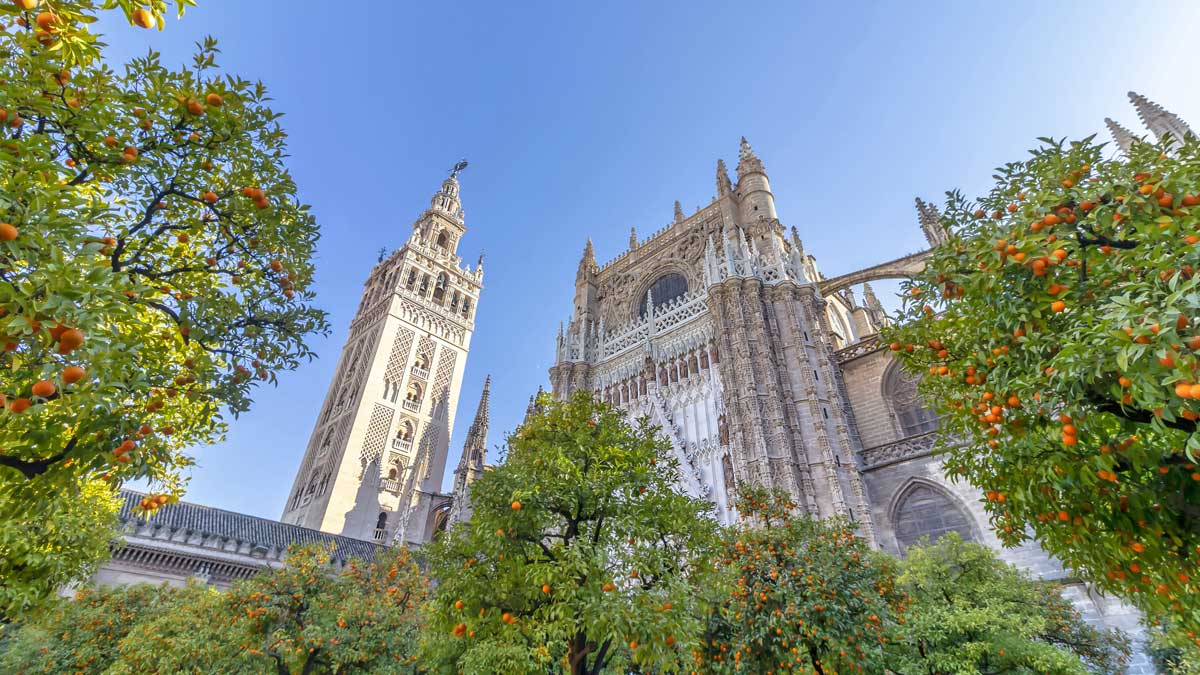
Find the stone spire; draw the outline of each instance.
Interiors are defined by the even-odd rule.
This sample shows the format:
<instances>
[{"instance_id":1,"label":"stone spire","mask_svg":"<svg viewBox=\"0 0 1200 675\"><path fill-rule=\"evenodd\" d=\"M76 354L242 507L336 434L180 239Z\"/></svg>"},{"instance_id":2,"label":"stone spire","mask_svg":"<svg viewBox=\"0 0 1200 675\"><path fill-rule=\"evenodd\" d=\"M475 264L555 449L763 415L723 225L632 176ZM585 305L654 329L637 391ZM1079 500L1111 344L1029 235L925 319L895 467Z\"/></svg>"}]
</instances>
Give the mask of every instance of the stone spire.
<instances>
[{"instance_id":1,"label":"stone spire","mask_svg":"<svg viewBox=\"0 0 1200 675\"><path fill-rule=\"evenodd\" d=\"M595 259L593 245L589 236L586 242L582 257L580 261L577 275L582 275L586 273L592 273L598 268Z\"/></svg>"},{"instance_id":2,"label":"stone spire","mask_svg":"<svg viewBox=\"0 0 1200 675\"><path fill-rule=\"evenodd\" d=\"M676 200L674 203L674 222L682 222L684 219L684 214L682 210L680 201Z\"/></svg>"},{"instance_id":3,"label":"stone spire","mask_svg":"<svg viewBox=\"0 0 1200 675\"><path fill-rule=\"evenodd\" d=\"M537 394L531 396L527 408L522 424L527 423L530 418L539 412L540 408L538 401L544 393L543 387L540 384L536 393Z\"/></svg>"},{"instance_id":4,"label":"stone spire","mask_svg":"<svg viewBox=\"0 0 1200 675\"><path fill-rule=\"evenodd\" d=\"M1161 141L1169 134L1173 140L1172 145L1180 145L1184 139L1190 136L1194 137L1194 133L1182 119L1157 104L1150 101L1143 95L1130 91L1128 95L1144 125Z\"/></svg>"},{"instance_id":5,"label":"stone spire","mask_svg":"<svg viewBox=\"0 0 1200 675\"><path fill-rule=\"evenodd\" d=\"M638 248L638 240L635 226L631 228L629 243L629 249L632 250Z\"/></svg>"},{"instance_id":6,"label":"stone spire","mask_svg":"<svg viewBox=\"0 0 1200 675\"><path fill-rule=\"evenodd\" d=\"M473 448L477 447L486 451L486 442L488 430L489 414L490 380L490 374L485 380L476 414L467 434L465 443L466 447Z\"/></svg>"},{"instance_id":7,"label":"stone spire","mask_svg":"<svg viewBox=\"0 0 1200 675\"><path fill-rule=\"evenodd\" d=\"M737 173L740 179L747 174L755 172L762 173L766 173L761 161L756 155L744 136L740 139L739 161L737 167Z\"/></svg>"},{"instance_id":8,"label":"stone spire","mask_svg":"<svg viewBox=\"0 0 1200 675\"><path fill-rule=\"evenodd\" d=\"M717 196L720 197L732 193L731 181L725 164L723 159L718 159L716 172L717 176Z\"/></svg>"},{"instance_id":9,"label":"stone spire","mask_svg":"<svg viewBox=\"0 0 1200 675\"><path fill-rule=\"evenodd\" d=\"M948 238L948 234L942 222L942 218L936 206L925 202L918 197L915 201L921 227L930 246L934 247L943 244Z\"/></svg>"},{"instance_id":10,"label":"stone spire","mask_svg":"<svg viewBox=\"0 0 1200 675\"><path fill-rule=\"evenodd\" d=\"M878 298L871 287L868 283L863 283L863 291L864 303L872 321L877 328L883 326L887 325L887 314Z\"/></svg>"},{"instance_id":11,"label":"stone spire","mask_svg":"<svg viewBox=\"0 0 1200 675\"><path fill-rule=\"evenodd\" d=\"M458 466L455 472L454 486L451 497L451 512L449 518L451 524L469 519L471 512L469 486L482 475L485 469L489 411L490 375L487 375L475 417L468 431Z\"/></svg>"},{"instance_id":12,"label":"stone spire","mask_svg":"<svg viewBox=\"0 0 1200 675\"><path fill-rule=\"evenodd\" d=\"M1136 136L1130 131L1119 124L1110 118L1105 118L1105 123L1114 140L1123 153L1128 154L1134 143L1142 141Z\"/></svg>"}]
</instances>

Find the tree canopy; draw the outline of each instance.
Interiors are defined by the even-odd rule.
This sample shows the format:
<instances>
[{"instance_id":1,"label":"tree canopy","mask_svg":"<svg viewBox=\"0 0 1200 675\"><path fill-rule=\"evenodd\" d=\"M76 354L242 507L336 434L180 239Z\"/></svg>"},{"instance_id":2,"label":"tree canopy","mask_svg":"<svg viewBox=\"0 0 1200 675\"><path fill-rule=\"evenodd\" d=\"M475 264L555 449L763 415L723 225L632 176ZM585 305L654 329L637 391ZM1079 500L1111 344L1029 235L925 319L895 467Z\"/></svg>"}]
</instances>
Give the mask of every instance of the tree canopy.
<instances>
[{"instance_id":1,"label":"tree canopy","mask_svg":"<svg viewBox=\"0 0 1200 675\"><path fill-rule=\"evenodd\" d=\"M723 563L736 578L731 594L713 610L699 659L704 673L808 673L827 675L834 673L883 673L887 664L883 657L889 630L904 617L905 599L895 588L894 559L873 551L865 541L857 537L850 523L838 520L821 521L799 515L787 495L752 488L739 496L739 511L744 521L727 532Z\"/></svg>"},{"instance_id":2,"label":"tree canopy","mask_svg":"<svg viewBox=\"0 0 1200 675\"><path fill-rule=\"evenodd\" d=\"M1051 582L1039 582L997 558L994 552L981 544L963 542L957 533L949 533L933 544L912 547L899 566L898 588L908 598L909 608L906 624L897 628L897 636L887 651L888 668L897 675L951 675L959 673L1010 673L1014 675L1121 675L1130 655L1130 639L1118 631L1098 629L1087 623Z\"/></svg>"},{"instance_id":3,"label":"tree canopy","mask_svg":"<svg viewBox=\"0 0 1200 675\"><path fill-rule=\"evenodd\" d=\"M506 462L477 480L471 489L472 519L456 526L427 548L431 574L439 580L430 605L421 663L431 672L573 673L628 672L632 667L672 673L689 663L703 627L705 589L714 575L709 557L718 529L706 502L679 494L677 487L679 466L665 440L644 420L631 425L622 412L581 392L565 403L540 397L537 410L508 440Z\"/></svg>"},{"instance_id":4,"label":"tree canopy","mask_svg":"<svg viewBox=\"0 0 1200 675\"><path fill-rule=\"evenodd\" d=\"M305 337L326 330L325 314L311 305L312 258L318 229L285 166L286 137L262 84L221 72L215 40L203 40L190 67L170 69L152 52L116 70L101 59L102 45L88 29L100 9L119 7L137 26L160 24L165 2L154 0L148 7L128 0L18 0L0 6L0 98L0 421L0 522L37 522L51 517L95 479L116 485L135 478L151 481L157 493L141 505L149 512L180 492L179 470L191 462L184 449L221 438L225 415L246 411L255 385L311 356ZM0 541L0 556L20 555ZM85 555L85 550L61 548L62 555Z\"/></svg>"},{"instance_id":5,"label":"tree canopy","mask_svg":"<svg viewBox=\"0 0 1200 675\"><path fill-rule=\"evenodd\" d=\"M222 592L199 583L181 588L155 587L144 584L114 588L84 589L72 600L61 599L17 627L0 659L7 673L86 673L122 675L151 672L174 673L227 673L277 675L341 675L354 672L406 675L416 672L415 657L421 605L426 599L427 584L405 549L380 550L374 562L353 561L338 573L330 568L328 551L314 547L292 549L283 568L269 569Z\"/></svg>"},{"instance_id":6,"label":"tree canopy","mask_svg":"<svg viewBox=\"0 0 1200 675\"><path fill-rule=\"evenodd\" d=\"M1200 142L1137 143L1127 156L1105 157L1106 149L1089 138L1076 143L1046 139L1026 160L1002 166L990 194L973 201L955 192L948 197L943 222L949 232L949 242L934 249L924 271L908 284L900 323L886 332L892 348L909 367L925 374L920 390L940 414L946 470L984 490L993 527L1008 546L1032 537L1084 579L1190 631L1200 626L1196 586L1200 551L1200 472L1196 465L1200 411L1200 279L1195 275L1200 245Z\"/></svg>"}]
</instances>

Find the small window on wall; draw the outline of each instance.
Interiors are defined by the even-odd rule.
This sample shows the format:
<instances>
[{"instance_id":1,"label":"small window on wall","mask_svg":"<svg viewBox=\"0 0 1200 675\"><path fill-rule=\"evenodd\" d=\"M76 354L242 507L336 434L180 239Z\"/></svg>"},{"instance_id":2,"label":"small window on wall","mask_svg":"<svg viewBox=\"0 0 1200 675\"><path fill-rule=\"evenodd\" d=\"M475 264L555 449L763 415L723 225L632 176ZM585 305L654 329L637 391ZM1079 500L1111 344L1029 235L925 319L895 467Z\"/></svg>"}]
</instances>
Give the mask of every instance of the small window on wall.
<instances>
[{"instance_id":1,"label":"small window on wall","mask_svg":"<svg viewBox=\"0 0 1200 675\"><path fill-rule=\"evenodd\" d=\"M437 247L441 249L446 249L448 242L448 237L446 231L441 231L438 236L436 242Z\"/></svg>"}]
</instances>

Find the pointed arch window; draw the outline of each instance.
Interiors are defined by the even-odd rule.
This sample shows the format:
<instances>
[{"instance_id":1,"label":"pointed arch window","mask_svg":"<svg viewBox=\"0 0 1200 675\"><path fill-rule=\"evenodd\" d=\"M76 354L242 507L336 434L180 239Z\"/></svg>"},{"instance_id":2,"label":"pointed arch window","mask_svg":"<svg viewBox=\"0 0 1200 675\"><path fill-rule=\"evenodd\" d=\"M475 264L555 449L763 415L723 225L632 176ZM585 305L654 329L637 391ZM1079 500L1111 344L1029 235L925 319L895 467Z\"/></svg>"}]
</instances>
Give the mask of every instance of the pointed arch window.
<instances>
[{"instance_id":1,"label":"pointed arch window","mask_svg":"<svg viewBox=\"0 0 1200 675\"><path fill-rule=\"evenodd\" d=\"M387 524L388 515L387 512L380 512L377 521L374 533L374 541L383 541L385 535Z\"/></svg>"},{"instance_id":2,"label":"pointed arch window","mask_svg":"<svg viewBox=\"0 0 1200 675\"><path fill-rule=\"evenodd\" d=\"M893 363L884 377L883 390L884 396L891 406L901 437L908 437L934 431L938 425L937 415L929 409L918 391L918 378L902 368L898 363Z\"/></svg>"},{"instance_id":3,"label":"pointed arch window","mask_svg":"<svg viewBox=\"0 0 1200 675\"><path fill-rule=\"evenodd\" d=\"M896 503L892 519L896 539L902 552L926 538L932 543L949 532L956 532L966 541L974 541L976 537L971 518L959 501L939 488L922 482L910 484Z\"/></svg>"},{"instance_id":4,"label":"pointed arch window","mask_svg":"<svg viewBox=\"0 0 1200 675\"><path fill-rule=\"evenodd\" d=\"M448 236L445 231L441 231L438 235L436 241L436 246L440 249L445 250L448 244Z\"/></svg>"}]
</instances>

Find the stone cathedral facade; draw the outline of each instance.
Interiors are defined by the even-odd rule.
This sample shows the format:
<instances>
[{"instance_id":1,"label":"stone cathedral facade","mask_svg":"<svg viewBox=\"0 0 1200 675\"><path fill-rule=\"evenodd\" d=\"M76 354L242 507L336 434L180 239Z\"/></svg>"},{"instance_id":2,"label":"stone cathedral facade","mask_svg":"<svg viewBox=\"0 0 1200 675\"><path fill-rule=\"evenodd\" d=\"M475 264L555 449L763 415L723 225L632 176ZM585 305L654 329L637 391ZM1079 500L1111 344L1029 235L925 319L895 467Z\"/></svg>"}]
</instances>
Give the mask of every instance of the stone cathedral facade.
<instances>
[{"instance_id":1,"label":"stone cathedral facade","mask_svg":"<svg viewBox=\"0 0 1200 675\"><path fill-rule=\"evenodd\" d=\"M680 490L711 501L723 523L737 518L731 504L738 485L748 483L784 489L812 516L844 515L857 522L861 534L880 548L897 554L924 537L953 531L996 548L1001 557L1040 576L1064 581L1066 593L1089 620L1140 634L1135 610L1068 578L1066 571L1035 544L1005 550L990 531L978 490L947 479L933 450L938 419L919 399L914 378L902 369L876 335L888 319L869 281L909 276L922 268L927 249L833 278L826 278L802 245L797 229L780 222L767 170L743 138L734 181L718 159L714 200L688 217L676 202L673 222L644 240L631 233L628 249L601 266L588 240L576 274L573 315L559 330L550 381L557 398L583 389L661 427L682 470ZM1181 119L1132 91L1129 96L1143 124L1157 137L1182 137L1193 133ZM931 248L946 239L937 208L917 199L917 220ZM1140 137L1106 118L1118 151L1127 151ZM1138 653L1131 672L1153 672L1146 658Z\"/></svg>"},{"instance_id":2,"label":"stone cathedral facade","mask_svg":"<svg viewBox=\"0 0 1200 675\"><path fill-rule=\"evenodd\" d=\"M472 270L456 252L466 229L456 169L433 196L430 207L416 220L408 241L370 271L359 305L282 516L282 522L384 544L420 545L446 526L452 513L465 513L466 486L484 470L487 430L488 389L486 385L457 470L454 494L441 493L450 439L483 280L482 257Z\"/></svg>"}]
</instances>

